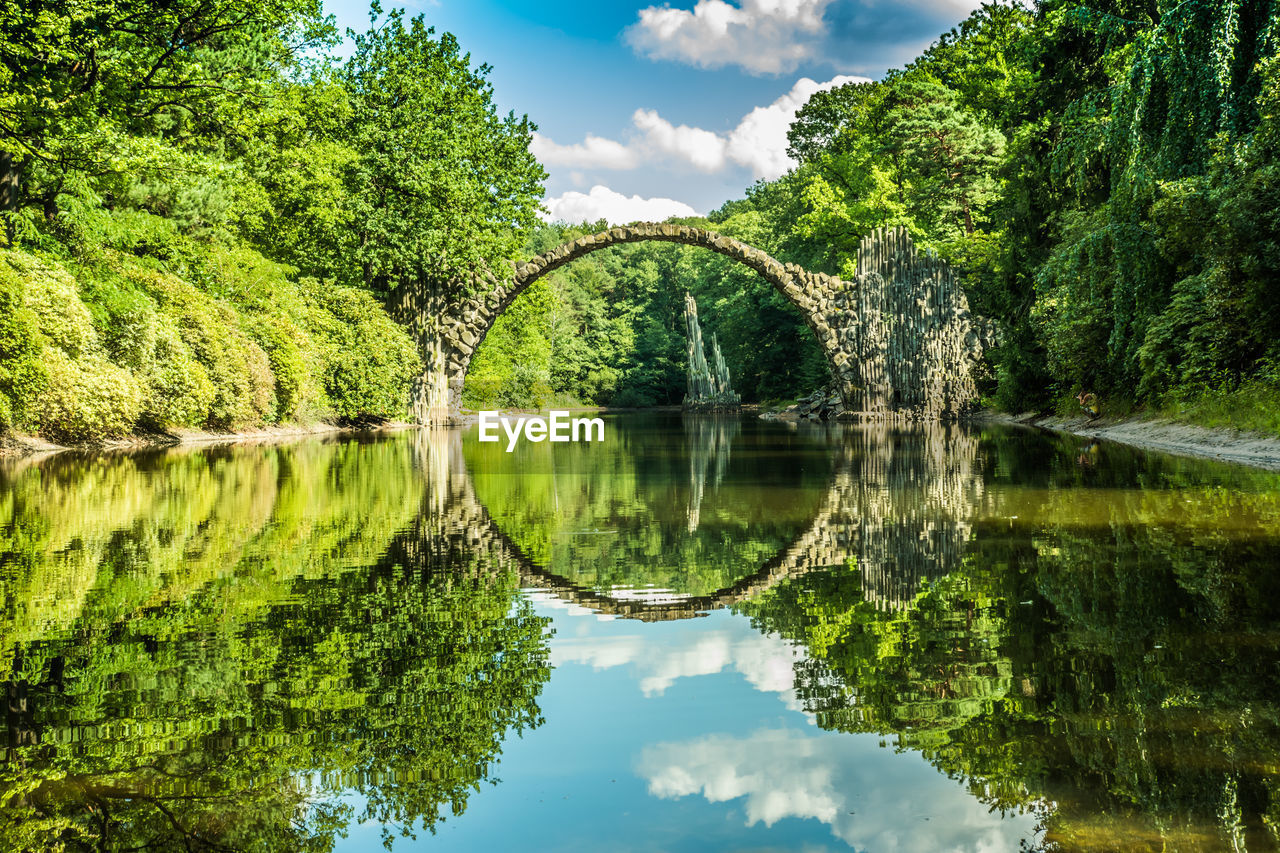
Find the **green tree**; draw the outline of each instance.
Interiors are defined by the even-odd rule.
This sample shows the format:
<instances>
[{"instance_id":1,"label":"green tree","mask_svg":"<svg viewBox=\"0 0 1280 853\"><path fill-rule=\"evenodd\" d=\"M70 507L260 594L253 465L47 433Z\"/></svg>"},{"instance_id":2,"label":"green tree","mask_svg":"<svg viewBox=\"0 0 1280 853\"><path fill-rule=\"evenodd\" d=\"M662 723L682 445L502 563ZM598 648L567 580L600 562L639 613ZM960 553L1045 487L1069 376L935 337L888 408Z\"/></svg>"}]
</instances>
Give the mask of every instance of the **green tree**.
<instances>
[{"instance_id":1,"label":"green tree","mask_svg":"<svg viewBox=\"0 0 1280 853\"><path fill-rule=\"evenodd\" d=\"M889 98L892 104L886 115L886 132L889 154L901 155L908 176L909 188L905 206L935 240L947 241L973 237L978 227L986 224L998 189L994 174L1004 151L1004 137L998 130L985 126L962 107L958 95L936 81L909 76L894 84Z\"/></svg>"},{"instance_id":2,"label":"green tree","mask_svg":"<svg viewBox=\"0 0 1280 853\"><path fill-rule=\"evenodd\" d=\"M433 288L458 287L474 268L514 256L536 218L545 173L528 149L535 126L525 117L497 115L485 64L472 68L470 56L462 53L454 36L446 33L437 38L420 16L405 22L402 10L396 10L367 33L355 36L355 51L340 75L352 105L345 139L359 155L351 170L352 192L351 215L356 244L352 261L364 286L380 291L430 282Z\"/></svg>"},{"instance_id":3,"label":"green tree","mask_svg":"<svg viewBox=\"0 0 1280 853\"><path fill-rule=\"evenodd\" d=\"M90 199L103 190L119 192L124 175L161 174L182 163L181 148L195 136L232 134L236 118L247 103L261 103L277 68L290 63L295 51L330 41L333 29L314 0L271 0L261 3L238 0L188 0L163 4L135 0L76 3L55 0L8 6L0 15L0 208L11 236L17 227L29 232L34 226L28 207L34 205L52 218L69 196Z\"/></svg>"}]
</instances>

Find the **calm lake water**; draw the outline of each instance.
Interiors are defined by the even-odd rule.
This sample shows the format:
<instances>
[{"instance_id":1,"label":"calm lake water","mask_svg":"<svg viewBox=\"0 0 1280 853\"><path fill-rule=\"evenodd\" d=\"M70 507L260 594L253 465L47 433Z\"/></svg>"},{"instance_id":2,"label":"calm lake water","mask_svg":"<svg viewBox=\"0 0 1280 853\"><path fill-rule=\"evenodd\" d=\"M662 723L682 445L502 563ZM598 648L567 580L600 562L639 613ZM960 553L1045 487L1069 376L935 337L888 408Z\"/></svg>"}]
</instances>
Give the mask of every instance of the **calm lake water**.
<instances>
[{"instance_id":1,"label":"calm lake water","mask_svg":"<svg viewBox=\"0 0 1280 853\"><path fill-rule=\"evenodd\" d=\"M603 444L480 444L471 430L407 432L383 437L121 454L68 454L0 465L0 687L7 693L0 766L0 850L377 850L387 840L398 850L740 851L1265 850L1280 847L1280 475L1003 427L894 429L659 415L610 418Z\"/></svg>"}]
</instances>

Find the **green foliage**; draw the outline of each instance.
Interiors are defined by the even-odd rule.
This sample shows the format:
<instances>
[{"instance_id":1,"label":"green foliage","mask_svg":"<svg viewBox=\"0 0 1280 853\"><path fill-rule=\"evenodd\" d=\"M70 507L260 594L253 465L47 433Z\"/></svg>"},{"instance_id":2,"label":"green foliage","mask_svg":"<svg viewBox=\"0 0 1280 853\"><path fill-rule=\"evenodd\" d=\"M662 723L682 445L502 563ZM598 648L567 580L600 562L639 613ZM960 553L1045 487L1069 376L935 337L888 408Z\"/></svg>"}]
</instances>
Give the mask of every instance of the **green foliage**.
<instances>
[{"instance_id":1,"label":"green foliage","mask_svg":"<svg viewBox=\"0 0 1280 853\"><path fill-rule=\"evenodd\" d=\"M502 271L519 253L540 251L598 227L537 226L543 171L528 149L534 128L527 118L497 113L487 65L474 63L455 38L399 11L376 16L345 62L320 56L335 37L316 0L129 2L53 2L0 12L0 210L7 243L57 258L77 282L97 336L91 348L76 301L49 301L59 272L23 271L44 282L26 294L50 341L77 360L83 346L143 377L145 420L221 426L401 411L392 391L412 362L397 342L369 368L343 347L385 337L376 325L343 332L316 313L297 276L378 293L408 286L448 300L467 290L476 266ZM821 91L800 109L787 137L797 168L713 213L710 222L787 262L850 277L858 241L871 229L897 224L964 271L972 309L997 320L1003 332L982 391L1006 409L1045 408L1082 390L1152 406L1204 388L1230 395L1279 355L1280 308L1273 283L1280 274L1277 16L1269 0L1111 0L1085 8L1070 0L985 4L906 66L877 81ZM821 354L783 296L726 260L670 246L634 245L596 254L550 276L527 323L504 317L479 352L466 399L473 405L540 405L552 400L645 405L677 403L681 397L680 292L694 293L747 400L793 396L827 380ZM201 297L156 291L131 274L98 275L124 254L139 268L183 281ZM34 391L1 390L0 420L20 423ZM191 357L165 343L166 367L153 369L167 316ZM184 388L182 404L165 407L160 389ZM7 382L39 384L30 370Z\"/></svg>"},{"instance_id":2,"label":"green foliage","mask_svg":"<svg viewBox=\"0 0 1280 853\"><path fill-rule=\"evenodd\" d=\"M1087 8L1056 0L1034 8L988 2L906 67L875 83L848 85L816 94L800 109L787 137L798 167L780 180L751 188L749 197L766 217L776 251L803 264L848 275L858 239L873 227L901 224L964 271L973 310L999 320L1003 341L990 355L995 385L986 389L995 404L1020 411L1091 390L1110 405L1122 399L1159 406L1168 395L1231 394L1277 356L1280 310L1272 284L1280 274L1277 122L1276 14L1267 1L1112 3Z\"/></svg>"},{"instance_id":3,"label":"green foliage","mask_svg":"<svg viewBox=\"0 0 1280 853\"><path fill-rule=\"evenodd\" d=\"M107 254L99 263L74 267L29 253L8 250L0 259L0 294L15 301L16 309L4 316L13 337L0 362L6 426L39 432L59 442L89 442L124 436L134 431L174 428L238 429L313 418L396 417L404 411L409 383L420 369L416 347L366 292L291 280L291 271L246 249L229 252L216 249L197 256L206 290L122 254Z\"/></svg>"},{"instance_id":4,"label":"green foliage","mask_svg":"<svg viewBox=\"0 0 1280 853\"><path fill-rule=\"evenodd\" d=\"M97 357L73 360L58 347L47 347L43 355L48 374L47 385L36 399L34 421L39 424L41 433L54 440L71 443L124 437L130 433L140 414L142 401L142 390L136 378L126 370Z\"/></svg>"},{"instance_id":5,"label":"green foliage","mask_svg":"<svg viewBox=\"0 0 1280 853\"><path fill-rule=\"evenodd\" d=\"M4 166L0 179L17 185L17 192L0 194L0 211L11 231L33 229L32 206L49 216L64 205L91 202L102 193L146 192L147 182L186 183L189 189L167 196L187 212L200 205L191 191L201 183L184 177L184 151L193 141L234 124L239 110L263 98L276 70L292 63L293 52L331 40L332 33L315 0L179 2L160 5L144 2L55 2L9 7L0 17L0 160ZM125 173L144 180L122 183ZM167 137L164 145L155 144L160 133Z\"/></svg>"},{"instance_id":6,"label":"green foliage","mask_svg":"<svg viewBox=\"0 0 1280 853\"><path fill-rule=\"evenodd\" d=\"M360 157L351 167L353 224L357 241L355 258L365 287L390 288L426 279L443 286L482 262L493 266L516 252L524 232L534 226L545 174L528 149L535 126L525 117L497 116L486 64L473 69L469 55L462 53L456 39L448 32L437 38L420 16L406 22L400 9L365 34L356 36L354 53L340 74L350 98L351 119L344 135Z\"/></svg>"},{"instance_id":7,"label":"green foliage","mask_svg":"<svg viewBox=\"0 0 1280 853\"><path fill-rule=\"evenodd\" d=\"M1035 272L1036 306L1031 315L1043 338L1054 392L1065 397L1084 388L1106 397L1134 393L1154 404L1167 392L1209 384L1229 387L1257 370L1276 335L1274 297L1260 279L1273 276L1276 224L1268 178L1277 154L1267 143L1269 90L1275 87L1271 61L1274 12L1261 2L1166 4L1155 17L1119 9L1091 13L1050 6L1041 19L1038 50L1075 61L1074 73L1041 77L1038 99L1051 105L1046 115L1056 135L1039 155L1041 164L1022 184L1046 181L1057 193L1046 196L1043 216L1054 225L1031 236L1042 246L1043 265Z\"/></svg>"},{"instance_id":8,"label":"green foliage","mask_svg":"<svg viewBox=\"0 0 1280 853\"><path fill-rule=\"evenodd\" d=\"M214 389L213 399L205 418L206 424L216 429L235 429L270 421L274 410L274 383L266 353L240 329L236 313L230 306L212 298L175 276L133 268L125 272L157 302L163 311L176 319L181 338L207 372Z\"/></svg>"},{"instance_id":9,"label":"green foliage","mask_svg":"<svg viewBox=\"0 0 1280 853\"><path fill-rule=\"evenodd\" d=\"M25 293L25 306L35 317L44 340L61 349L72 358L95 355L100 348L91 312L80 300L74 277L61 267L30 255L8 252L6 258L13 272L23 280Z\"/></svg>"},{"instance_id":10,"label":"green foliage","mask_svg":"<svg viewBox=\"0 0 1280 853\"><path fill-rule=\"evenodd\" d=\"M167 427L196 427L204 425L214 402L216 390L208 372L183 339L176 320L170 316L163 316L157 322L155 345L143 376L148 390L140 416L140 424L149 429L163 429Z\"/></svg>"},{"instance_id":11,"label":"green foliage","mask_svg":"<svg viewBox=\"0 0 1280 853\"><path fill-rule=\"evenodd\" d=\"M1272 365L1259 371L1254 377L1239 383L1208 383L1198 387L1194 385L1185 386L1164 396L1157 411L1160 416L1211 428L1226 428L1246 430L1273 436L1280 436L1280 373Z\"/></svg>"},{"instance_id":12,"label":"green foliage","mask_svg":"<svg viewBox=\"0 0 1280 853\"><path fill-rule=\"evenodd\" d=\"M528 149L534 127L524 118L497 115L486 65L474 65L455 40L395 10L357 38L354 56L343 62L322 53L337 37L317 0L222 1L165 3L57 1L0 12L0 213L25 307L6 331L60 348L84 373L112 363L135 377L142 403L126 412L139 428L195 427L237 429L287 421L401 416L419 356L377 303L348 289L356 285L382 292L408 282L455 291L456 277L477 264L496 265L512 256L535 219L544 174ZM5 355L0 424L37 430L32 402L39 382L16 343ZM73 430L86 441L120 432L115 420L99 429L86 422Z\"/></svg>"},{"instance_id":13,"label":"green foliage","mask_svg":"<svg viewBox=\"0 0 1280 853\"><path fill-rule=\"evenodd\" d=\"M471 364L463 400L465 406L475 409L487 409L529 406L540 407L549 402L552 391L550 384L551 367L554 362L552 339L552 318L554 314L554 294L547 280L540 280L529 287L495 323Z\"/></svg>"},{"instance_id":14,"label":"green foliage","mask_svg":"<svg viewBox=\"0 0 1280 853\"><path fill-rule=\"evenodd\" d=\"M307 296L312 306L311 316L323 361L321 376L328 407L340 417L357 420L363 416L398 417L406 410L408 384L421 372L418 350L403 329L391 321L369 292L312 282L307 285Z\"/></svg>"},{"instance_id":15,"label":"green foliage","mask_svg":"<svg viewBox=\"0 0 1280 853\"><path fill-rule=\"evenodd\" d=\"M973 253L966 243L983 239L989 229L999 186L996 175L1004 152L1005 136L966 103L963 95L932 76L933 66L923 58L912 72L892 75L881 83L850 84L815 94L799 112L788 134L790 150L802 167L782 180L791 196L789 211L773 222L776 230L828 249L827 264L851 276L851 258L861 237L878 226L905 224L921 241L950 255ZM986 32L974 23L963 39L946 49L951 53ZM981 11L965 24L979 20Z\"/></svg>"},{"instance_id":16,"label":"green foliage","mask_svg":"<svg viewBox=\"0 0 1280 853\"><path fill-rule=\"evenodd\" d=\"M42 344L37 332L39 320L26 304L26 288L22 277L10 262L12 255L7 252L0 256L0 431L27 420L30 415L30 408L42 389L46 380L46 371L40 359Z\"/></svg>"},{"instance_id":17,"label":"green foliage","mask_svg":"<svg viewBox=\"0 0 1280 853\"><path fill-rule=\"evenodd\" d=\"M894 84L889 99L892 105L886 115L887 154L892 158L900 158L910 183L906 206L934 240L949 242L973 236L978 225L987 221L997 190L994 173L1004 152L1004 137L998 130L985 126L962 105L959 94L930 79L908 76Z\"/></svg>"}]
</instances>

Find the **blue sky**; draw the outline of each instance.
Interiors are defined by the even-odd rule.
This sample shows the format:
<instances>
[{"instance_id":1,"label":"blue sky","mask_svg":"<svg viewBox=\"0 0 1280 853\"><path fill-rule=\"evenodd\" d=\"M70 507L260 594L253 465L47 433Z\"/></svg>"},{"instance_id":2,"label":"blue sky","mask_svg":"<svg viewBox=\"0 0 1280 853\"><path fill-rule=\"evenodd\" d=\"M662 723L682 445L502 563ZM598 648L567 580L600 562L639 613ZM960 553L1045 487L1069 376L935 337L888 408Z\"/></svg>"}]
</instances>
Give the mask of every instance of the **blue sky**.
<instances>
[{"instance_id":1,"label":"blue sky","mask_svg":"<svg viewBox=\"0 0 1280 853\"><path fill-rule=\"evenodd\" d=\"M549 219L626 221L707 212L742 194L757 178L773 179L786 170L785 132L796 109L815 91L856 78L873 79L908 60L977 7L977 0L670 0L666 2L530 2L523 0L415 0L402 5L441 31L453 32L475 63L489 63L499 109L528 115L540 127L532 148L549 171L546 199ZM368 4L362 0L325 0L341 27L368 28Z\"/></svg>"}]
</instances>

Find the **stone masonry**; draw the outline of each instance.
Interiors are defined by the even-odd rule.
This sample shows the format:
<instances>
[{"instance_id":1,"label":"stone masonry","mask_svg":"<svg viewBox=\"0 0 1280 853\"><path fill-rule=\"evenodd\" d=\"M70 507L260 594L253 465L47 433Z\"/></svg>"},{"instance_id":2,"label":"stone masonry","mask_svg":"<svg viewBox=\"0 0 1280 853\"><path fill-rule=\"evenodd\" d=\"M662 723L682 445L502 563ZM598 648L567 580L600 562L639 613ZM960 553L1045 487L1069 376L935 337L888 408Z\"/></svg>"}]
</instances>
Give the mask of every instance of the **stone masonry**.
<instances>
[{"instance_id":1,"label":"stone masonry","mask_svg":"<svg viewBox=\"0 0 1280 853\"><path fill-rule=\"evenodd\" d=\"M708 230L680 225L642 223L585 236L497 274L482 270L472 274L471 298L449 305L428 294L403 291L391 308L418 339L426 370L414 389L413 414L419 423L446 423L456 419L469 362L494 322L527 287L543 275L589 253L617 244L651 240L703 247L739 261L759 273L797 307L824 352L848 418L955 419L971 409L977 396L971 372L990 336L988 323L971 315L963 289L953 271L935 256L917 251L904 227L880 229L863 240L858 253L856 280L850 281L779 262L761 250Z\"/></svg>"}]
</instances>

